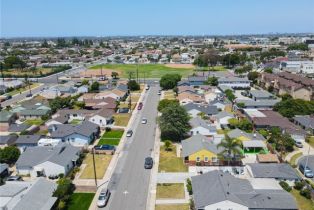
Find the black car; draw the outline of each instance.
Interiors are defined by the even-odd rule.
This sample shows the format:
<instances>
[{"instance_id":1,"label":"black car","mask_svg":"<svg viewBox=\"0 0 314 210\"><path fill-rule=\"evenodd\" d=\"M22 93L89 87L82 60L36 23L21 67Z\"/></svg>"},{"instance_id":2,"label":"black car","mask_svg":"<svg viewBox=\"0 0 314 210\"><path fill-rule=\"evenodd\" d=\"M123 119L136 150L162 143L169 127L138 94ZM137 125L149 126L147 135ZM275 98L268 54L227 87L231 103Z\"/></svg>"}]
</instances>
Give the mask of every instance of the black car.
<instances>
[{"instance_id":1,"label":"black car","mask_svg":"<svg viewBox=\"0 0 314 210\"><path fill-rule=\"evenodd\" d=\"M25 96L27 97L32 97L32 94L30 93Z\"/></svg>"},{"instance_id":2,"label":"black car","mask_svg":"<svg viewBox=\"0 0 314 210\"><path fill-rule=\"evenodd\" d=\"M153 159L150 157L146 157L145 160L144 168L147 169L151 169L153 166Z\"/></svg>"}]
</instances>

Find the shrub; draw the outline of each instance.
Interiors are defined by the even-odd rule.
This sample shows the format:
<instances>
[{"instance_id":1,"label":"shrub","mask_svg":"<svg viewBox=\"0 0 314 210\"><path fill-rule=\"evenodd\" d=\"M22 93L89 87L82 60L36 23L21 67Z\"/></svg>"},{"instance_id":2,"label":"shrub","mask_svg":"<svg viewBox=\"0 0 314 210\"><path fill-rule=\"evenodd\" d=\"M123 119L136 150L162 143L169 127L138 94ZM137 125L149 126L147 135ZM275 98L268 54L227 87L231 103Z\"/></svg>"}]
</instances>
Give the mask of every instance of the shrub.
<instances>
[{"instance_id":1,"label":"shrub","mask_svg":"<svg viewBox=\"0 0 314 210\"><path fill-rule=\"evenodd\" d=\"M60 178L64 178L64 174L62 173L61 173L57 176Z\"/></svg>"},{"instance_id":2,"label":"shrub","mask_svg":"<svg viewBox=\"0 0 314 210\"><path fill-rule=\"evenodd\" d=\"M300 195L301 195L308 199L311 199L311 193L310 189L306 189L308 188L304 189L300 191Z\"/></svg>"},{"instance_id":3,"label":"shrub","mask_svg":"<svg viewBox=\"0 0 314 210\"><path fill-rule=\"evenodd\" d=\"M284 181L280 181L279 183L282 188L288 192L289 192L293 189L288 185L288 183Z\"/></svg>"},{"instance_id":4,"label":"shrub","mask_svg":"<svg viewBox=\"0 0 314 210\"><path fill-rule=\"evenodd\" d=\"M110 127L106 127L105 130L107 132L111 131L111 128Z\"/></svg>"},{"instance_id":5,"label":"shrub","mask_svg":"<svg viewBox=\"0 0 314 210\"><path fill-rule=\"evenodd\" d=\"M191 181L190 179L187 179L187 184L186 188L187 186L187 190L189 194L190 195L194 194L193 193Z\"/></svg>"},{"instance_id":6,"label":"shrub","mask_svg":"<svg viewBox=\"0 0 314 210\"><path fill-rule=\"evenodd\" d=\"M305 184L303 182L299 181L297 181L296 183L295 181L294 189L299 190L303 189L303 188Z\"/></svg>"},{"instance_id":7,"label":"shrub","mask_svg":"<svg viewBox=\"0 0 314 210\"><path fill-rule=\"evenodd\" d=\"M172 142L170 140L166 140L164 146L165 144L165 150L167 151L171 151Z\"/></svg>"}]
</instances>

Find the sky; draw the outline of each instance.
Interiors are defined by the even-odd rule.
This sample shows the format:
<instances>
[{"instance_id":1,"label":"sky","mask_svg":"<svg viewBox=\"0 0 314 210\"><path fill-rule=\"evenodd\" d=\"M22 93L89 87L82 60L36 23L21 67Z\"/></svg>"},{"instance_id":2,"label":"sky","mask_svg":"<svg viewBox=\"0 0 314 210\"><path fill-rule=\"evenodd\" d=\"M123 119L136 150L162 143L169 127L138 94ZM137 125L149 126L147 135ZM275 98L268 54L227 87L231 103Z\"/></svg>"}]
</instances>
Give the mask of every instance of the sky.
<instances>
[{"instance_id":1,"label":"sky","mask_svg":"<svg viewBox=\"0 0 314 210\"><path fill-rule=\"evenodd\" d=\"M225 35L279 33L301 33L314 32L314 0L153 0L40 0L1 0L1 16L0 37L37 37L44 36L48 37L69 36L113 36L120 35L124 36L131 35Z\"/></svg>"}]
</instances>

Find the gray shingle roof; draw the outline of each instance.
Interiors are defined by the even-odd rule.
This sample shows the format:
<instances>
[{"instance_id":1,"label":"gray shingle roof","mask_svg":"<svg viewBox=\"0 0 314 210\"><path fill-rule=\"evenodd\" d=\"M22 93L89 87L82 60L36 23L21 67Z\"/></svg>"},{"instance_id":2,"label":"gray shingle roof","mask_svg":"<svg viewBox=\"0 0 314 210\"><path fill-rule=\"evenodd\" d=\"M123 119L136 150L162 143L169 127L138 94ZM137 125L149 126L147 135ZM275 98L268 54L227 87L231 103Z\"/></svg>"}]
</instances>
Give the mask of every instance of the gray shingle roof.
<instances>
[{"instance_id":1,"label":"gray shingle roof","mask_svg":"<svg viewBox=\"0 0 314 210\"><path fill-rule=\"evenodd\" d=\"M21 132L25 130L30 127L32 126L24 123L22 124L12 124L10 125L8 130L10 131L8 132Z\"/></svg>"},{"instance_id":2,"label":"gray shingle roof","mask_svg":"<svg viewBox=\"0 0 314 210\"><path fill-rule=\"evenodd\" d=\"M9 111L3 110L1 111L0 112L0 122L8 122L8 120L15 114Z\"/></svg>"},{"instance_id":3,"label":"gray shingle roof","mask_svg":"<svg viewBox=\"0 0 314 210\"><path fill-rule=\"evenodd\" d=\"M293 119L301 125L305 127L307 129L309 128L314 129L314 117L312 116L307 115L305 116L298 115L293 118Z\"/></svg>"},{"instance_id":4,"label":"gray shingle roof","mask_svg":"<svg viewBox=\"0 0 314 210\"><path fill-rule=\"evenodd\" d=\"M195 203L196 208L203 208L206 206L219 203L220 202L228 200L235 203L246 206L250 209L287 209L294 210L298 209L294 200L292 196L288 193L282 190L255 190L252 186L248 180L244 179L236 178L230 174L215 170L201 175L192 177L192 181L193 195Z\"/></svg>"},{"instance_id":5,"label":"gray shingle roof","mask_svg":"<svg viewBox=\"0 0 314 210\"><path fill-rule=\"evenodd\" d=\"M213 132L217 131L216 130L216 127L215 126L211 126L204 120L199 117L197 117L190 119L190 121L189 122L192 127L193 128L198 127L202 127L207 129Z\"/></svg>"},{"instance_id":6,"label":"gray shingle roof","mask_svg":"<svg viewBox=\"0 0 314 210\"><path fill-rule=\"evenodd\" d=\"M56 130L51 132L51 137L56 138L62 138L70 135L76 133L84 136L89 137L94 133L96 133L99 127L97 124L88 121L83 121L80 125L62 124L52 125L48 127L50 128L53 126L57 129Z\"/></svg>"},{"instance_id":7,"label":"gray shingle roof","mask_svg":"<svg viewBox=\"0 0 314 210\"><path fill-rule=\"evenodd\" d=\"M280 164L274 163L253 163L247 165L250 166L250 167L254 177L257 178L269 178L288 179L300 179L300 178L296 172L289 164L281 163Z\"/></svg>"},{"instance_id":8,"label":"gray shingle roof","mask_svg":"<svg viewBox=\"0 0 314 210\"><path fill-rule=\"evenodd\" d=\"M15 143L15 142L18 137L17 135L8 135L4 136L0 136L0 145L6 145L4 144L11 145Z\"/></svg>"},{"instance_id":9,"label":"gray shingle roof","mask_svg":"<svg viewBox=\"0 0 314 210\"><path fill-rule=\"evenodd\" d=\"M218 119L220 119L228 116L233 118L235 116L231 113L225 112L226 111L222 111L220 112L214 116Z\"/></svg>"},{"instance_id":10,"label":"gray shingle roof","mask_svg":"<svg viewBox=\"0 0 314 210\"><path fill-rule=\"evenodd\" d=\"M203 149L209 150L210 151L216 154L220 153L223 149L219 148L214 144L208 139L204 136L199 134L200 135L195 135L185 140L181 141L182 147L182 157L186 157L194 153Z\"/></svg>"},{"instance_id":11,"label":"gray shingle roof","mask_svg":"<svg viewBox=\"0 0 314 210\"><path fill-rule=\"evenodd\" d=\"M39 135L20 135L16 141L15 143L18 145L19 144L37 144L40 139L43 136Z\"/></svg>"},{"instance_id":12,"label":"gray shingle roof","mask_svg":"<svg viewBox=\"0 0 314 210\"><path fill-rule=\"evenodd\" d=\"M270 93L266 91L258 90L250 90L250 94L254 97L259 98L270 98L274 96Z\"/></svg>"},{"instance_id":13,"label":"gray shingle roof","mask_svg":"<svg viewBox=\"0 0 314 210\"><path fill-rule=\"evenodd\" d=\"M239 138L240 136L244 136L252 140L262 140L264 141L265 139L261 134L257 133L248 133L237 128L235 129L230 131L226 134L231 138Z\"/></svg>"},{"instance_id":14,"label":"gray shingle roof","mask_svg":"<svg viewBox=\"0 0 314 210\"><path fill-rule=\"evenodd\" d=\"M56 197L52 197L53 193L57 187L57 184L49 181L43 178L39 178L33 185L30 189L22 198L13 209L14 210L24 210L28 209L29 210L33 209L44 210L50 210L57 199Z\"/></svg>"},{"instance_id":15,"label":"gray shingle roof","mask_svg":"<svg viewBox=\"0 0 314 210\"><path fill-rule=\"evenodd\" d=\"M264 106L270 107L274 106L277 103L281 101L279 100L274 99L266 100L262 100L256 101L252 100L240 99L236 99L237 104L238 103L242 103L246 106L244 107L266 107Z\"/></svg>"},{"instance_id":16,"label":"gray shingle roof","mask_svg":"<svg viewBox=\"0 0 314 210\"><path fill-rule=\"evenodd\" d=\"M67 144L62 144L54 147L47 146L43 147L30 147L25 150L21 155L16 163L16 168L23 167L33 167L37 165L46 161L49 161L57 164L63 166L65 166L70 160L77 159L77 154L80 150L80 149L71 145Z\"/></svg>"},{"instance_id":17,"label":"gray shingle roof","mask_svg":"<svg viewBox=\"0 0 314 210\"><path fill-rule=\"evenodd\" d=\"M214 115L218 113L218 110L216 106L208 105L202 105L191 103L189 103L183 106L187 111L189 111L195 109L208 115Z\"/></svg>"}]
</instances>

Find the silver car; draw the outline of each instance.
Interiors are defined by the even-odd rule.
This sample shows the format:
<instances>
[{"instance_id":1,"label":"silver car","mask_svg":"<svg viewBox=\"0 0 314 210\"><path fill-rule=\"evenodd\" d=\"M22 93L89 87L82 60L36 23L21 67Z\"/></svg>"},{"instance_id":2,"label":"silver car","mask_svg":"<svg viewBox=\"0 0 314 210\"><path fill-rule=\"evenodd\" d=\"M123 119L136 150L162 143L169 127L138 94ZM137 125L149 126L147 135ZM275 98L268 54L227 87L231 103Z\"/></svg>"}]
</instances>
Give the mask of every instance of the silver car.
<instances>
[{"instance_id":1,"label":"silver car","mask_svg":"<svg viewBox=\"0 0 314 210\"><path fill-rule=\"evenodd\" d=\"M105 207L107 204L111 193L110 192L107 188L103 188L105 189L102 189L97 201L97 206L101 208L101 207Z\"/></svg>"}]
</instances>

